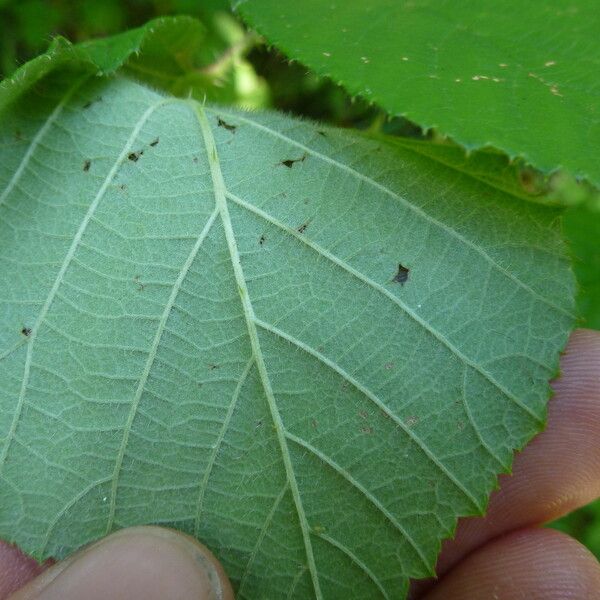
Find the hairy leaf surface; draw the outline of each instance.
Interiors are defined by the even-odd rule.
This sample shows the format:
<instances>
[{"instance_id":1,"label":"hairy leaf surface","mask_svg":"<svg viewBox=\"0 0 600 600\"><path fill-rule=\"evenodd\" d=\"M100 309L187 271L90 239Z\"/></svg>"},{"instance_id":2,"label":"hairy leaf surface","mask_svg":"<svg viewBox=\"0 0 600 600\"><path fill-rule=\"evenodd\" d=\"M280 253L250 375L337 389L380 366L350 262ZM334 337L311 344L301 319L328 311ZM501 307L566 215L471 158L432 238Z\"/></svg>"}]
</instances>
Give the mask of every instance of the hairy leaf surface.
<instances>
[{"instance_id":1,"label":"hairy leaf surface","mask_svg":"<svg viewBox=\"0 0 600 600\"><path fill-rule=\"evenodd\" d=\"M579 289L577 299L578 314L582 319L583 326L600 330L600 210L596 208L577 207L568 211L564 218L564 230L571 250L574 256L574 267Z\"/></svg>"},{"instance_id":2,"label":"hairy leaf surface","mask_svg":"<svg viewBox=\"0 0 600 600\"><path fill-rule=\"evenodd\" d=\"M510 160L505 154L494 149L488 148L467 152L460 146L447 140L429 141L393 136L385 138L390 142L424 155L491 185L514 196L520 197L526 200L556 206L570 207L581 206L595 212L600 211L600 192L587 182L578 180L564 170L547 175L530 167L519 160Z\"/></svg>"},{"instance_id":3,"label":"hairy leaf surface","mask_svg":"<svg viewBox=\"0 0 600 600\"><path fill-rule=\"evenodd\" d=\"M11 77L0 82L0 112L39 80L55 71L69 68L76 72L86 71L95 75L111 75L119 71L154 87L176 95L195 95L201 98L207 97L214 100L231 100L231 94L217 86L215 82L221 74L202 70L215 60L216 40L206 42L207 35L204 25L195 18L179 16L157 18L140 27L110 37L86 41L75 45L61 37L55 38L46 53L23 65ZM227 72L227 65L220 67Z\"/></svg>"},{"instance_id":4,"label":"hairy leaf surface","mask_svg":"<svg viewBox=\"0 0 600 600\"><path fill-rule=\"evenodd\" d=\"M553 171L562 166L578 177L586 177L600 187L600 163L597 150L600 133L600 99L597 74L600 69L600 46L597 42L600 20L598 3L581 0L566 3L560 0L525 3L518 1L471 0L459 3L448 0L421 0L409 2L394 0L356 0L351 2L240 0L234 3L245 20L291 58L300 60L321 75L327 75L346 86L349 91L381 104L389 113L404 115L425 128L434 127L468 148L495 146L512 157L519 156L543 171Z\"/></svg>"},{"instance_id":5,"label":"hairy leaf surface","mask_svg":"<svg viewBox=\"0 0 600 600\"><path fill-rule=\"evenodd\" d=\"M544 424L548 385L572 322L573 281L559 232L557 211L522 200L383 139L373 140L272 114L233 113L162 95L122 77L104 79L56 75L43 81L4 112L0 133L0 534L39 558L63 555L119 527L142 523L168 524L197 536L218 554L242 598L398 598L405 594L408 578L431 574L441 539L452 533L458 515L481 514L498 473L509 469L514 448L521 448Z\"/></svg>"}]
</instances>

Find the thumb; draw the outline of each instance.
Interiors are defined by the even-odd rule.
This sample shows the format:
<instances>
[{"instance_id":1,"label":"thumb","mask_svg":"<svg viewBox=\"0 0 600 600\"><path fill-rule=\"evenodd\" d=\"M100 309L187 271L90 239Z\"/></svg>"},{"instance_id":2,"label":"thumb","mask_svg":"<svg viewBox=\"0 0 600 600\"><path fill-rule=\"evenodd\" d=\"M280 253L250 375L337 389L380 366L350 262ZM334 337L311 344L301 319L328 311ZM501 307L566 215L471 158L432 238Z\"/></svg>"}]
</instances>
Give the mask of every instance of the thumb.
<instances>
[{"instance_id":1,"label":"thumb","mask_svg":"<svg viewBox=\"0 0 600 600\"><path fill-rule=\"evenodd\" d=\"M108 598L116 600L162 600L166 598L177 600L233 600L233 593L229 582L221 566L209 550L190 537L172 530L158 527L137 527L122 530L90 546L48 569L9 598L9 600L104 600Z\"/></svg>"}]
</instances>

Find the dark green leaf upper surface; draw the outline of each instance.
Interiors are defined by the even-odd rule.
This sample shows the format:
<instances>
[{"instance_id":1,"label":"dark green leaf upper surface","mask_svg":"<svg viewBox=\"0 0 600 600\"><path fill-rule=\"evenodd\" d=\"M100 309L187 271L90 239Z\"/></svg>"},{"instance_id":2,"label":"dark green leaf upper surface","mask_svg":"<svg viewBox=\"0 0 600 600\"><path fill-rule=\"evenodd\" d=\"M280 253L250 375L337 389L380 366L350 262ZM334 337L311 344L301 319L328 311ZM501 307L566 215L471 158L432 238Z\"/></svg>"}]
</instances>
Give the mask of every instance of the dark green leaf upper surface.
<instances>
[{"instance_id":1,"label":"dark green leaf upper surface","mask_svg":"<svg viewBox=\"0 0 600 600\"><path fill-rule=\"evenodd\" d=\"M54 39L47 52L22 66L11 77L0 82L0 113L38 81L54 71L70 68L75 72L88 72L95 75L110 75L121 69L130 71L138 78L159 88L169 89L180 83L179 78L187 79L193 64L193 57L203 39L204 27L198 20L187 17L167 17L153 20L141 27L108 38L89 41L75 45L60 36Z\"/></svg>"},{"instance_id":2,"label":"dark green leaf upper surface","mask_svg":"<svg viewBox=\"0 0 600 600\"><path fill-rule=\"evenodd\" d=\"M574 258L574 267L577 278L579 290L578 295L578 314L581 318L583 326L600 330L600 210L583 207L569 209L564 218L564 231Z\"/></svg>"},{"instance_id":3,"label":"dark green leaf upper surface","mask_svg":"<svg viewBox=\"0 0 600 600\"><path fill-rule=\"evenodd\" d=\"M514 449L522 447L543 425L549 383L572 323L573 280L559 232L557 211L513 197L465 174L393 144L274 115L231 112L161 95L123 77L101 79L84 75L74 78L57 75L40 83L2 114L0 139L0 534L39 558L64 555L114 529L140 523L168 524L197 536L218 554L242 598L400 598L410 578L431 574L441 539L452 533L458 515L481 514L499 472L508 470Z\"/></svg>"},{"instance_id":4,"label":"dark green leaf upper surface","mask_svg":"<svg viewBox=\"0 0 600 600\"><path fill-rule=\"evenodd\" d=\"M562 166L576 176L589 178L596 186L600 185L600 165L598 147L600 136L600 46L597 41L600 24L600 10L596 1L578 0L568 3L557 0L524 3L516 0L501 2L474 0L458 3L447 0L420 0L406 3L396 0L359 0L351 2L244 0L235 2L241 15L271 43L319 73L342 83L350 92L375 101L392 114L402 114L426 128L434 127L468 148L492 145L511 156L520 156L541 170L552 171Z\"/></svg>"}]
</instances>

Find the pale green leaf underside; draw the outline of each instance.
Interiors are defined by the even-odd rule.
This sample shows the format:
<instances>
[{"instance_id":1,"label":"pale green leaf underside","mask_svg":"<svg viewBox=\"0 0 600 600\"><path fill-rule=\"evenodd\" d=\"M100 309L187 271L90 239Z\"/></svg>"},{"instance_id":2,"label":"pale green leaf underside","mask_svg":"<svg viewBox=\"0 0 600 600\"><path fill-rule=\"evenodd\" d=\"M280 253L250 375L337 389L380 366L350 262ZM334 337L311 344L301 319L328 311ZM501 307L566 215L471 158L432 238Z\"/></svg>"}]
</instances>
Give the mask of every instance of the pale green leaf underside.
<instances>
[{"instance_id":1,"label":"pale green leaf underside","mask_svg":"<svg viewBox=\"0 0 600 600\"><path fill-rule=\"evenodd\" d=\"M519 156L545 172L562 167L600 187L600 163L597 150L600 133L600 89L597 81L600 70L600 9L596 0L548 0L531 2L484 0L453 1L449 0L355 0L348 2L257 0L237 0L232 2L249 24L292 59L299 60L318 73L345 85L349 91L376 102L391 114L402 114L425 128L434 127L468 148L495 146L512 157Z\"/></svg>"},{"instance_id":2,"label":"pale green leaf underside","mask_svg":"<svg viewBox=\"0 0 600 600\"><path fill-rule=\"evenodd\" d=\"M4 116L0 144L0 533L39 557L63 555L113 529L137 523L166 523L201 537L220 557L243 598L401 598L409 577L422 577L432 571L441 538L451 534L457 515L480 513L500 471L543 424L548 387L571 324L573 283L552 209L528 204L423 157L387 144L270 114L228 113L189 101L165 98L127 79L45 83ZM399 263L411 269L405 285L394 281Z\"/></svg>"}]
</instances>

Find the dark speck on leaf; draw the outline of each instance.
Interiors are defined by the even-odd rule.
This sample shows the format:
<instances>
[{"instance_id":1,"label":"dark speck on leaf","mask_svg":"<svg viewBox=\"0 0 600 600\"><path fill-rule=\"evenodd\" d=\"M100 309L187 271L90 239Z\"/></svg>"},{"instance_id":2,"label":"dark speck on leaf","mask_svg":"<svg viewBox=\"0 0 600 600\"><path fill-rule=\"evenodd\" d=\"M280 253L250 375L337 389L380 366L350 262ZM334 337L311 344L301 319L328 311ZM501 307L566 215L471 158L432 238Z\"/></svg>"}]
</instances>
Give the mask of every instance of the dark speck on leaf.
<instances>
[{"instance_id":1,"label":"dark speck on leaf","mask_svg":"<svg viewBox=\"0 0 600 600\"><path fill-rule=\"evenodd\" d=\"M31 328L27 327L23 327L20 333L26 337L28 337L30 336L32 332Z\"/></svg>"},{"instance_id":2,"label":"dark speck on leaf","mask_svg":"<svg viewBox=\"0 0 600 600\"><path fill-rule=\"evenodd\" d=\"M214 370L219 368L221 366L217 364L209 364L208 366L209 370Z\"/></svg>"},{"instance_id":3,"label":"dark speck on leaf","mask_svg":"<svg viewBox=\"0 0 600 600\"><path fill-rule=\"evenodd\" d=\"M130 161L137 162L139 159L143 154L143 150L140 150L136 152L131 152L128 156L128 158Z\"/></svg>"},{"instance_id":4,"label":"dark speck on leaf","mask_svg":"<svg viewBox=\"0 0 600 600\"><path fill-rule=\"evenodd\" d=\"M97 99L91 100L87 102L83 105L83 109L87 109L91 107L95 102L99 102L103 100L101 99L103 98L99 97Z\"/></svg>"},{"instance_id":5,"label":"dark speck on leaf","mask_svg":"<svg viewBox=\"0 0 600 600\"><path fill-rule=\"evenodd\" d=\"M259 239L259 244L262 245L265 243L266 239L265 235L261 235Z\"/></svg>"},{"instance_id":6,"label":"dark speck on leaf","mask_svg":"<svg viewBox=\"0 0 600 600\"><path fill-rule=\"evenodd\" d=\"M294 159L288 159L282 160L279 164L291 169L295 163L302 162L307 158L307 154L303 154L300 158Z\"/></svg>"},{"instance_id":7,"label":"dark speck on leaf","mask_svg":"<svg viewBox=\"0 0 600 600\"><path fill-rule=\"evenodd\" d=\"M91 164L91 161L86 159L83 165L83 170L84 172L88 172L90 168Z\"/></svg>"},{"instance_id":8,"label":"dark speck on leaf","mask_svg":"<svg viewBox=\"0 0 600 600\"><path fill-rule=\"evenodd\" d=\"M317 130L317 134L323 137L327 137L327 136L326 132L325 132L321 130Z\"/></svg>"},{"instance_id":9,"label":"dark speck on leaf","mask_svg":"<svg viewBox=\"0 0 600 600\"><path fill-rule=\"evenodd\" d=\"M159 144L159 140L158 136L155 140L150 143L151 148L152 147L154 147Z\"/></svg>"},{"instance_id":10,"label":"dark speck on leaf","mask_svg":"<svg viewBox=\"0 0 600 600\"><path fill-rule=\"evenodd\" d=\"M528 193L534 195L539 195L542 193L542 189L539 177L533 169L525 168L520 171L519 176L520 182L524 190Z\"/></svg>"},{"instance_id":11,"label":"dark speck on leaf","mask_svg":"<svg viewBox=\"0 0 600 600\"><path fill-rule=\"evenodd\" d=\"M303 234L307 228L309 224L309 221L308 221L304 223L297 228L298 233Z\"/></svg>"},{"instance_id":12,"label":"dark speck on leaf","mask_svg":"<svg viewBox=\"0 0 600 600\"><path fill-rule=\"evenodd\" d=\"M196 165L197 164L199 160L198 157L193 157L193 161Z\"/></svg>"},{"instance_id":13,"label":"dark speck on leaf","mask_svg":"<svg viewBox=\"0 0 600 600\"><path fill-rule=\"evenodd\" d=\"M217 119L217 123L219 127L222 127L231 132L234 133L237 128L237 126L228 123L219 117Z\"/></svg>"},{"instance_id":14,"label":"dark speck on leaf","mask_svg":"<svg viewBox=\"0 0 600 600\"><path fill-rule=\"evenodd\" d=\"M402 265L403 264L398 264L398 270L396 274L393 279L393 282L399 283L403 286L405 282L407 282L410 270Z\"/></svg>"}]
</instances>

